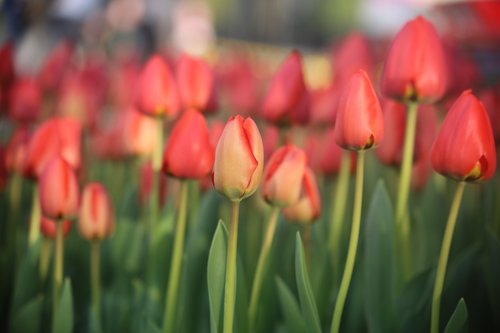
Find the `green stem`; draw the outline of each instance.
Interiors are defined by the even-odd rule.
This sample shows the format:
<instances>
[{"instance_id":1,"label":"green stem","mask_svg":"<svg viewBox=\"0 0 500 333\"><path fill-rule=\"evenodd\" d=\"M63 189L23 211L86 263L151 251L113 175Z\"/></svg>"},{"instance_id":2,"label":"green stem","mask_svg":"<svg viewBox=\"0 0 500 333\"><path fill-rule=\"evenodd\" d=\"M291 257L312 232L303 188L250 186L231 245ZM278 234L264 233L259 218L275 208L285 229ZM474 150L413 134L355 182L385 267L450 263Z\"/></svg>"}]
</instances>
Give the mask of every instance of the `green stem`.
<instances>
[{"instance_id":1,"label":"green stem","mask_svg":"<svg viewBox=\"0 0 500 333\"><path fill-rule=\"evenodd\" d=\"M90 265L91 273L91 288L92 304L92 308L94 312L98 330L99 332L101 327L100 312L100 246L101 244L99 240L91 241L91 259Z\"/></svg>"},{"instance_id":2,"label":"green stem","mask_svg":"<svg viewBox=\"0 0 500 333\"><path fill-rule=\"evenodd\" d=\"M340 276L341 250L341 243L346 204L349 191L349 181L351 162L351 151L343 151L339 174L336 186L331 188L335 191L332 195L331 202L333 202L333 209L331 217L329 237L329 248L333 257L333 264L335 272L335 281L337 281ZM338 286L336 282L334 286Z\"/></svg>"},{"instance_id":3,"label":"green stem","mask_svg":"<svg viewBox=\"0 0 500 333\"><path fill-rule=\"evenodd\" d=\"M331 329L331 333L337 333L339 332L342 315L352 275L354 267L360 230L363 192L363 179L365 159L365 151L361 150L358 154L356 177L355 197L352 223L349 246L344 270L334 310Z\"/></svg>"},{"instance_id":4,"label":"green stem","mask_svg":"<svg viewBox=\"0 0 500 333\"><path fill-rule=\"evenodd\" d=\"M258 259L257 266L252 288L250 305L249 306L249 322L251 326L255 325L255 321L257 312L257 307L263 280L268 256L271 248L278 220L280 209L277 207L273 207L266 230L265 235L260 254ZM251 332L255 331L252 328Z\"/></svg>"},{"instance_id":5,"label":"green stem","mask_svg":"<svg viewBox=\"0 0 500 333\"><path fill-rule=\"evenodd\" d=\"M463 195L465 186L465 182L460 182L456 189L446 226L440 253L432 299L431 333L439 333L439 326L440 304L443 288L446 270L451 244L459 210Z\"/></svg>"},{"instance_id":6,"label":"green stem","mask_svg":"<svg viewBox=\"0 0 500 333\"><path fill-rule=\"evenodd\" d=\"M9 198L10 202L8 231L6 234L8 238L6 240L8 244L9 241L13 242L15 238L16 227L19 205L21 200L22 188L22 177L19 173L15 172L11 178L9 189Z\"/></svg>"},{"instance_id":7,"label":"green stem","mask_svg":"<svg viewBox=\"0 0 500 333\"><path fill-rule=\"evenodd\" d=\"M232 202L231 220L229 227L229 231L228 248L226 266L225 286L224 305L224 316L223 333L233 333L234 312L236 293L236 284L237 276L236 271L237 249L238 223L239 210L240 202Z\"/></svg>"},{"instance_id":8,"label":"green stem","mask_svg":"<svg viewBox=\"0 0 500 333\"><path fill-rule=\"evenodd\" d=\"M59 301L60 293L63 281L63 267L64 245L63 224L63 220L56 220L56 231L55 248L54 271L54 281L53 296L54 314L57 307Z\"/></svg>"},{"instance_id":9,"label":"green stem","mask_svg":"<svg viewBox=\"0 0 500 333\"><path fill-rule=\"evenodd\" d=\"M180 187L180 198L178 215L174 241L172 258L169 276L165 307L163 332L168 333L174 332L176 315L178 290L182 267L182 259L184 248L184 244L186 225L186 219L188 199L188 189L189 184L187 181L183 180Z\"/></svg>"},{"instance_id":10,"label":"green stem","mask_svg":"<svg viewBox=\"0 0 500 333\"><path fill-rule=\"evenodd\" d=\"M31 214L30 221L29 234L28 238L29 246L33 246L39 238L40 234L41 211L39 194L38 187L38 183L35 183L33 190L33 194Z\"/></svg>"},{"instance_id":11,"label":"green stem","mask_svg":"<svg viewBox=\"0 0 500 333\"><path fill-rule=\"evenodd\" d=\"M398 192L395 216L396 221L396 225L400 232L401 257L405 279L408 278L411 273L411 259L410 246L403 245L410 242L409 241L410 220L404 217L408 210L408 201L410 189L415 140L417 120L418 103L414 102L408 102L407 107L407 118L401 168L400 179L399 178Z\"/></svg>"},{"instance_id":12,"label":"green stem","mask_svg":"<svg viewBox=\"0 0 500 333\"><path fill-rule=\"evenodd\" d=\"M39 268L40 278L42 282L43 283L46 279L49 267L51 254L52 250L52 241L49 239L44 238L43 241L40 254L39 264Z\"/></svg>"}]
</instances>

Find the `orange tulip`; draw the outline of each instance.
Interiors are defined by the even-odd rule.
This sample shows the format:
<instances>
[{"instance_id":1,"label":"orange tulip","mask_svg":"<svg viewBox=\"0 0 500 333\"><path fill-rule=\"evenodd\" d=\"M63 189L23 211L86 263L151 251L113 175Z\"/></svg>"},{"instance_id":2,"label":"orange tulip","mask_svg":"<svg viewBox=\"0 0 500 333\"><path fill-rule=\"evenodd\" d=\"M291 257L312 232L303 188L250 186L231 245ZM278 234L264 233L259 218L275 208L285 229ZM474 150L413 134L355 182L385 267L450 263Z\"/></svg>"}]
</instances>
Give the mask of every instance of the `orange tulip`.
<instances>
[{"instance_id":1,"label":"orange tulip","mask_svg":"<svg viewBox=\"0 0 500 333\"><path fill-rule=\"evenodd\" d=\"M283 209L283 213L286 219L290 221L307 222L311 222L315 220L320 216L321 210L321 203L319 191L314 174L310 168L306 168L302 181L303 190L298 202L291 206Z\"/></svg>"},{"instance_id":2,"label":"orange tulip","mask_svg":"<svg viewBox=\"0 0 500 333\"><path fill-rule=\"evenodd\" d=\"M111 235L113 233L115 225L112 205L105 188L100 183L91 183L86 185L83 192L81 204L79 212L79 221L78 225L81 236L86 239L91 241L96 240L100 240Z\"/></svg>"}]
</instances>

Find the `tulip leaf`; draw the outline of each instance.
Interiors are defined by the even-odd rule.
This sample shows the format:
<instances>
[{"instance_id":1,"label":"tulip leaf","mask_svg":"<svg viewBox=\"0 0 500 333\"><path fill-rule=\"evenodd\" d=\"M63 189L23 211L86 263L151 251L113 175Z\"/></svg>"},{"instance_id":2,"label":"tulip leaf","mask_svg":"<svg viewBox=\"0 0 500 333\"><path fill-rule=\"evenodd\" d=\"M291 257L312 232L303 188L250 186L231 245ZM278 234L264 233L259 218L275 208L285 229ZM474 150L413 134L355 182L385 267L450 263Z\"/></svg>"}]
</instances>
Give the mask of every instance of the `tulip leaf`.
<instances>
[{"instance_id":1,"label":"tulip leaf","mask_svg":"<svg viewBox=\"0 0 500 333\"><path fill-rule=\"evenodd\" d=\"M277 277L276 282L278 290L279 299L283 313L286 323L287 332L298 333L306 332L306 325L299 306L293 294L286 285L281 278Z\"/></svg>"},{"instance_id":2,"label":"tulip leaf","mask_svg":"<svg viewBox=\"0 0 500 333\"><path fill-rule=\"evenodd\" d=\"M40 249L40 240L33 245L30 246L26 255L22 260L17 275L17 277L14 288L13 297L12 309L14 313L25 303L37 296L40 287L39 284L40 283L38 265L38 260Z\"/></svg>"},{"instance_id":3,"label":"tulip leaf","mask_svg":"<svg viewBox=\"0 0 500 333\"><path fill-rule=\"evenodd\" d=\"M42 312L43 300L43 296L39 295L33 299L28 302L23 306L14 314L11 325L11 332L16 333L35 333L40 331L40 327Z\"/></svg>"},{"instance_id":4,"label":"tulip leaf","mask_svg":"<svg viewBox=\"0 0 500 333\"><path fill-rule=\"evenodd\" d=\"M307 324L309 332L320 333L321 329L318 312L309 279L307 269L303 247L300 235L300 233L297 233L296 238L295 265L295 272L298 291L302 312Z\"/></svg>"},{"instance_id":5,"label":"tulip leaf","mask_svg":"<svg viewBox=\"0 0 500 333\"><path fill-rule=\"evenodd\" d=\"M465 302L463 298L461 298L458 303L456 307L445 328L444 333L454 333L467 332L468 314L467 307Z\"/></svg>"},{"instance_id":6,"label":"tulip leaf","mask_svg":"<svg viewBox=\"0 0 500 333\"><path fill-rule=\"evenodd\" d=\"M394 253L394 248L393 211L390 199L383 181L379 181L376 186L369 208L366 220L365 244L364 267L365 305L365 311L368 327L370 332L385 332L394 331L394 318L395 300L396 292L395 287L397 283L395 276L396 259Z\"/></svg>"},{"instance_id":7,"label":"tulip leaf","mask_svg":"<svg viewBox=\"0 0 500 333\"><path fill-rule=\"evenodd\" d=\"M216 333L220 331L222 312L225 282L226 255L227 251L227 246L228 232L222 220L220 220L217 227L213 238L208 257L207 276L209 300L210 314L211 332Z\"/></svg>"},{"instance_id":8,"label":"tulip leaf","mask_svg":"<svg viewBox=\"0 0 500 333\"><path fill-rule=\"evenodd\" d=\"M71 333L73 330L73 305L72 294L71 281L67 278L66 278L63 285L62 292L59 302L54 314L53 318L52 329L52 333Z\"/></svg>"}]
</instances>

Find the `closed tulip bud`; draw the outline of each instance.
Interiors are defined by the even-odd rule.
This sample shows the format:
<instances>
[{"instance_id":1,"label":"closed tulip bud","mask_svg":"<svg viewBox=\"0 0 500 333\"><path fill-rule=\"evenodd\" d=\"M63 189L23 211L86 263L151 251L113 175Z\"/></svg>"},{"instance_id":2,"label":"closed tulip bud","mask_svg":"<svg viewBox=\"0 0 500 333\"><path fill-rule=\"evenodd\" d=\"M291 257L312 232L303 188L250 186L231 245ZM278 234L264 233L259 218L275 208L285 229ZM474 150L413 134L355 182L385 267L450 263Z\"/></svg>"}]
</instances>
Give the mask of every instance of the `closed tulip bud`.
<instances>
[{"instance_id":1,"label":"closed tulip bud","mask_svg":"<svg viewBox=\"0 0 500 333\"><path fill-rule=\"evenodd\" d=\"M56 223L55 221L44 216L42 216L41 220L40 229L43 236L48 239L55 239L56 237ZM71 230L72 224L70 220L67 220L63 222L59 222L59 223L63 223L63 236L66 238Z\"/></svg>"},{"instance_id":2,"label":"closed tulip bud","mask_svg":"<svg viewBox=\"0 0 500 333\"><path fill-rule=\"evenodd\" d=\"M175 177L185 179L194 179L209 175L213 167L214 159L214 149L210 142L210 137L206 122L202 114L193 110L187 110L175 124L172 131L165 148L163 159L163 172Z\"/></svg>"},{"instance_id":3,"label":"closed tulip bud","mask_svg":"<svg viewBox=\"0 0 500 333\"><path fill-rule=\"evenodd\" d=\"M321 210L321 203L319 191L314 174L311 169L307 167L303 176L302 183L302 192L298 201L293 205L283 209L283 213L286 219L292 222L312 222L320 216Z\"/></svg>"},{"instance_id":4,"label":"closed tulip bud","mask_svg":"<svg viewBox=\"0 0 500 333\"><path fill-rule=\"evenodd\" d=\"M405 25L395 38L388 53L382 77L381 88L383 93L388 97L405 101L414 101L431 102L440 98L445 92L447 85L447 70L444 50L440 39L433 25L423 17L419 16Z\"/></svg>"},{"instance_id":5,"label":"closed tulip bud","mask_svg":"<svg viewBox=\"0 0 500 333\"><path fill-rule=\"evenodd\" d=\"M215 88L215 82L214 75L210 67L204 60L193 57L186 54L183 54L180 58L177 69L177 78L178 86L183 108L187 109L191 108L203 112L208 110L212 101Z\"/></svg>"},{"instance_id":6,"label":"closed tulip bud","mask_svg":"<svg viewBox=\"0 0 500 333\"><path fill-rule=\"evenodd\" d=\"M112 205L105 188L100 183L91 183L86 185L83 192L81 204L79 212L79 219L78 226L80 235L89 241L100 240L109 236L113 233L115 225Z\"/></svg>"},{"instance_id":7,"label":"closed tulip bud","mask_svg":"<svg viewBox=\"0 0 500 333\"><path fill-rule=\"evenodd\" d=\"M373 65L374 61L371 47L366 37L362 34L358 32L354 32L345 37L339 45L332 51L332 72L335 84L341 84L347 81L354 73L360 69L364 70L370 75L373 71Z\"/></svg>"},{"instance_id":8,"label":"closed tulip bud","mask_svg":"<svg viewBox=\"0 0 500 333\"><path fill-rule=\"evenodd\" d=\"M340 146L336 143L334 138L335 134L334 129L329 129L327 132L323 142L321 144L321 153L319 158L318 167L321 172L326 175L331 175L339 173L342 157L343 152Z\"/></svg>"},{"instance_id":9,"label":"closed tulip bud","mask_svg":"<svg viewBox=\"0 0 500 333\"><path fill-rule=\"evenodd\" d=\"M338 145L345 149L354 150L362 150L369 149L376 146L382 141L384 134L383 116L378 99L367 74L362 70L354 74L343 89L339 97L338 110L335 128L335 139Z\"/></svg>"},{"instance_id":10,"label":"closed tulip bud","mask_svg":"<svg viewBox=\"0 0 500 333\"><path fill-rule=\"evenodd\" d=\"M483 103L489 115L495 139L497 143L500 143L500 86L496 86L498 87L488 89L483 91L479 96L480 99Z\"/></svg>"},{"instance_id":11,"label":"closed tulip bud","mask_svg":"<svg viewBox=\"0 0 500 333\"><path fill-rule=\"evenodd\" d=\"M214 165L212 177L214 186L216 190L222 193L232 201L237 202L253 194L256 190L260 182L262 174L264 160L262 139L259 131L254 121L250 118L245 119L238 115L229 119L220 138L216 148Z\"/></svg>"},{"instance_id":12,"label":"closed tulip bud","mask_svg":"<svg viewBox=\"0 0 500 333\"><path fill-rule=\"evenodd\" d=\"M157 128L155 120L131 107L118 115L117 129L120 134L120 140L123 144L123 150L127 155L140 156L151 156L155 148L158 133L157 132Z\"/></svg>"},{"instance_id":13,"label":"closed tulip bud","mask_svg":"<svg viewBox=\"0 0 500 333\"><path fill-rule=\"evenodd\" d=\"M21 123L32 123L36 121L41 109L41 95L40 90L33 78L22 78L17 81L12 88L10 98L10 104L9 115L14 120Z\"/></svg>"},{"instance_id":14,"label":"closed tulip bud","mask_svg":"<svg viewBox=\"0 0 500 333\"><path fill-rule=\"evenodd\" d=\"M56 108L56 115L63 116L77 120L82 125L95 130L97 123L98 109L95 102L95 87L88 87L88 83L84 81L83 73L69 72L64 78L58 92Z\"/></svg>"},{"instance_id":15,"label":"closed tulip bud","mask_svg":"<svg viewBox=\"0 0 500 333\"><path fill-rule=\"evenodd\" d=\"M406 107L404 104L388 99L383 102L383 108L385 136L383 141L376 152L377 158L384 164L389 165L400 166L402 159L402 153L405 135L406 117Z\"/></svg>"},{"instance_id":16,"label":"closed tulip bud","mask_svg":"<svg viewBox=\"0 0 500 333\"><path fill-rule=\"evenodd\" d=\"M138 110L152 116L172 118L177 115L179 108L179 99L176 84L171 72L164 60L157 55L151 57L145 65L140 74L136 99L136 105Z\"/></svg>"},{"instance_id":17,"label":"closed tulip bud","mask_svg":"<svg viewBox=\"0 0 500 333\"><path fill-rule=\"evenodd\" d=\"M262 190L262 195L267 202L274 206L285 207L290 206L297 202L301 193L302 185L302 180L307 162L306 154L303 150L293 145L289 144L278 149L271 157L264 171L264 176Z\"/></svg>"},{"instance_id":18,"label":"closed tulip bud","mask_svg":"<svg viewBox=\"0 0 500 333\"><path fill-rule=\"evenodd\" d=\"M485 109L481 102L473 95L471 90L464 91L448 112L432 148L431 158L433 169L443 175L461 181L471 182L490 179L494 175L496 167L496 154L494 138L489 118Z\"/></svg>"},{"instance_id":19,"label":"closed tulip bud","mask_svg":"<svg viewBox=\"0 0 500 333\"><path fill-rule=\"evenodd\" d=\"M43 215L53 219L61 219L70 218L77 215L79 195L78 190L78 182L73 169L61 156L54 156L48 163L43 172L39 181L39 196Z\"/></svg>"},{"instance_id":20,"label":"closed tulip bud","mask_svg":"<svg viewBox=\"0 0 500 333\"><path fill-rule=\"evenodd\" d=\"M39 72L38 81L43 89L52 92L56 91L60 85L65 72L69 67L73 53L74 47L72 43L68 41L62 41L48 54Z\"/></svg>"},{"instance_id":21,"label":"closed tulip bud","mask_svg":"<svg viewBox=\"0 0 500 333\"><path fill-rule=\"evenodd\" d=\"M272 79L266 96L263 103L262 110L262 117L268 121L277 124L284 124L293 123L295 120L304 121L304 113L308 113L309 97L305 83L302 68L302 62L300 53L294 50L284 61Z\"/></svg>"},{"instance_id":22,"label":"closed tulip bud","mask_svg":"<svg viewBox=\"0 0 500 333\"><path fill-rule=\"evenodd\" d=\"M29 130L23 127L20 127L13 133L10 139L6 149L6 164L7 170L11 173L15 172L21 174L23 173L26 158L27 150L30 139L30 135Z\"/></svg>"}]
</instances>

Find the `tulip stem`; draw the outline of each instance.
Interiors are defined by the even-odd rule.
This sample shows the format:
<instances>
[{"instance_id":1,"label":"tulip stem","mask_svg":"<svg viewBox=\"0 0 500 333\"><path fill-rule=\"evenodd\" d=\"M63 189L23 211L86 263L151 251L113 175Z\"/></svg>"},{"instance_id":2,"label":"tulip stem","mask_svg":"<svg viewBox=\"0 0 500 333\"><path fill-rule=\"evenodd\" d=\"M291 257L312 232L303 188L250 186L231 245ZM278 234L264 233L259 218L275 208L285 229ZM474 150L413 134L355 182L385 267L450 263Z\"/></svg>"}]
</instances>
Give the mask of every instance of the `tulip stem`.
<instances>
[{"instance_id":1,"label":"tulip stem","mask_svg":"<svg viewBox=\"0 0 500 333\"><path fill-rule=\"evenodd\" d=\"M365 151L361 150L358 153L356 176L356 181L353 214L349 246L344 270L334 310L331 329L331 333L337 333L339 332L342 315L354 267L360 230L363 192L363 181L365 158Z\"/></svg>"},{"instance_id":2,"label":"tulip stem","mask_svg":"<svg viewBox=\"0 0 500 333\"><path fill-rule=\"evenodd\" d=\"M224 308L224 316L223 333L233 333L234 312L236 293L236 286L237 276L236 271L237 249L238 223L239 209L240 203L238 202L232 202L231 218L229 226L229 237L228 241L226 267L225 285Z\"/></svg>"},{"instance_id":3,"label":"tulip stem","mask_svg":"<svg viewBox=\"0 0 500 333\"><path fill-rule=\"evenodd\" d=\"M456 222L464 191L466 182L459 182L455 192L446 226L438 262L437 270L432 299L431 333L438 333L439 327L440 304L444 283L447 263Z\"/></svg>"},{"instance_id":4,"label":"tulip stem","mask_svg":"<svg viewBox=\"0 0 500 333\"><path fill-rule=\"evenodd\" d=\"M407 213L408 202L411 180L411 175L413 160L415 141L417 119L418 103L414 102L407 102L407 118L404 143L400 177L398 188L398 193L395 217L396 217L396 226L399 230L403 273L406 280L411 273L411 258L409 242L410 219L404 217Z\"/></svg>"},{"instance_id":5,"label":"tulip stem","mask_svg":"<svg viewBox=\"0 0 500 333\"><path fill-rule=\"evenodd\" d=\"M32 208L31 210L30 223L28 240L29 246L33 246L39 238L40 234L41 211L39 194L38 187L38 183L36 183L33 188Z\"/></svg>"},{"instance_id":6,"label":"tulip stem","mask_svg":"<svg viewBox=\"0 0 500 333\"><path fill-rule=\"evenodd\" d=\"M184 180L185 181L181 181L180 190L179 209L175 233L172 258L169 276L165 307L163 332L168 333L174 332L175 326L178 290L182 267L182 259L183 255L186 226L186 217L187 211L189 182Z\"/></svg>"},{"instance_id":7,"label":"tulip stem","mask_svg":"<svg viewBox=\"0 0 500 333\"><path fill-rule=\"evenodd\" d=\"M94 313L98 331L101 331L100 308L100 245L101 245L99 240L91 241L91 256L90 260L91 276L91 287L92 305L92 309Z\"/></svg>"},{"instance_id":8,"label":"tulip stem","mask_svg":"<svg viewBox=\"0 0 500 333\"><path fill-rule=\"evenodd\" d=\"M278 220L280 210L279 207L273 207L266 230L264 239L258 260L252 288L250 305L249 308L249 322L251 326L255 325L255 321L257 312L257 307L258 303L263 280L268 257L272 244ZM254 329L251 329L251 332L254 332Z\"/></svg>"},{"instance_id":9,"label":"tulip stem","mask_svg":"<svg viewBox=\"0 0 500 333\"><path fill-rule=\"evenodd\" d=\"M49 239L44 238L43 241L40 254L39 264L39 268L40 278L42 282L43 283L46 279L49 267L52 249L52 241Z\"/></svg>"},{"instance_id":10,"label":"tulip stem","mask_svg":"<svg viewBox=\"0 0 500 333\"><path fill-rule=\"evenodd\" d=\"M53 301L53 308L54 314L59 302L61 288L63 281L63 267L64 245L63 222L62 218L55 221L56 225L55 252L54 263L54 272Z\"/></svg>"},{"instance_id":11,"label":"tulip stem","mask_svg":"<svg viewBox=\"0 0 500 333\"><path fill-rule=\"evenodd\" d=\"M332 191L332 196L331 200L333 209L330 226L329 239L329 248L333 257L333 268L335 272L334 278L336 287L340 276L341 254L341 239L343 228L346 204L349 191L349 176L351 164L351 151L343 151L342 156L338 179L335 187L333 187L335 192Z\"/></svg>"}]
</instances>

